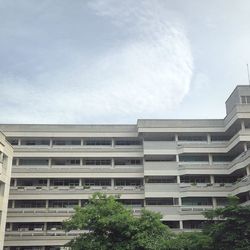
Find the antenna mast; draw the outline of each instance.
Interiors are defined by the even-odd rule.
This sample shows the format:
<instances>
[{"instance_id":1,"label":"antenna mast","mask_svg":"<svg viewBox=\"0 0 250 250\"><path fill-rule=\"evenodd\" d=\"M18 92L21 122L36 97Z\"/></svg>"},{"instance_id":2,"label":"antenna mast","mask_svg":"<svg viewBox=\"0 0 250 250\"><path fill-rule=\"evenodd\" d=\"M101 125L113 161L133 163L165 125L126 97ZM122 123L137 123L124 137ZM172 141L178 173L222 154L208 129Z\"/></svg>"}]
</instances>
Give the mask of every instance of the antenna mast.
<instances>
[{"instance_id":1,"label":"antenna mast","mask_svg":"<svg viewBox=\"0 0 250 250\"><path fill-rule=\"evenodd\" d=\"M250 86L250 80L249 67L247 63L247 68L248 78L248 82Z\"/></svg>"}]
</instances>

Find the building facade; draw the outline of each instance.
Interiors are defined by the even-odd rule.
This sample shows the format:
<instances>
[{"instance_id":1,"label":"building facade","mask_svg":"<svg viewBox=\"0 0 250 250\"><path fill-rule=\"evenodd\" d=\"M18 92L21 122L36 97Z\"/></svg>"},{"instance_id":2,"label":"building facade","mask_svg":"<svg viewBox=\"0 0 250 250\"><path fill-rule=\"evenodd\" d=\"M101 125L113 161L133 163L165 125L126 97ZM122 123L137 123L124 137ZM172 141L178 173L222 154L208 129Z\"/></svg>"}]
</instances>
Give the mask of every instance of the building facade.
<instances>
[{"instance_id":1,"label":"building facade","mask_svg":"<svg viewBox=\"0 0 250 250\"><path fill-rule=\"evenodd\" d=\"M10 185L11 171L12 161L13 151L12 147L5 138L5 137L0 131L0 249L3 249L5 230L6 221L7 213L8 201Z\"/></svg>"},{"instance_id":2,"label":"building facade","mask_svg":"<svg viewBox=\"0 0 250 250\"><path fill-rule=\"evenodd\" d=\"M250 204L250 86L237 86L226 102L227 113L225 119L193 120L138 120L137 125L23 125L17 124L7 125L1 124L0 128L14 148L14 153L4 248L12 250L31 249L57 249L79 233L75 231L65 233L62 229L62 221L68 218L73 212L73 208L77 205L84 206L91 194L98 191L112 195L120 195L119 201L132 208L135 215L139 214L142 207L162 213L164 223L174 230L191 230L200 228L205 219L202 215L202 211L226 205L228 195L238 195L242 204Z\"/></svg>"}]
</instances>

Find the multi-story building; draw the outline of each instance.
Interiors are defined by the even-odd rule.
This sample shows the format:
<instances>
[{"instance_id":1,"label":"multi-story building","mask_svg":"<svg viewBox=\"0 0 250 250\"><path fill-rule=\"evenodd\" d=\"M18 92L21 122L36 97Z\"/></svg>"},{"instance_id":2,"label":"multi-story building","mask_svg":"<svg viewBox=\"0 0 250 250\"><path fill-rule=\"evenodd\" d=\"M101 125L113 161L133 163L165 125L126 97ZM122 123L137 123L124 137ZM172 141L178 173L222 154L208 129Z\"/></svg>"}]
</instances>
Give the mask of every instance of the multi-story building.
<instances>
[{"instance_id":1,"label":"multi-story building","mask_svg":"<svg viewBox=\"0 0 250 250\"><path fill-rule=\"evenodd\" d=\"M3 249L5 230L6 221L7 213L8 201L10 185L11 171L12 161L13 151L12 147L5 138L5 137L0 131L0 249Z\"/></svg>"},{"instance_id":2,"label":"multi-story building","mask_svg":"<svg viewBox=\"0 0 250 250\"><path fill-rule=\"evenodd\" d=\"M6 231L5 244L6 249L55 249L64 244L78 233L77 231L63 232L61 223L73 213L73 207L77 205L84 206L91 194L98 191L113 195L120 194L119 200L124 204L132 207L134 213L139 215L141 207L162 213L164 223L176 230L199 229L205 219L201 212L226 204L228 195L237 195L242 203L250 204L250 86L237 86L226 102L226 117L222 119L182 120L138 120L137 125L0 125L0 130L2 130L14 148L14 154Z\"/></svg>"}]
</instances>

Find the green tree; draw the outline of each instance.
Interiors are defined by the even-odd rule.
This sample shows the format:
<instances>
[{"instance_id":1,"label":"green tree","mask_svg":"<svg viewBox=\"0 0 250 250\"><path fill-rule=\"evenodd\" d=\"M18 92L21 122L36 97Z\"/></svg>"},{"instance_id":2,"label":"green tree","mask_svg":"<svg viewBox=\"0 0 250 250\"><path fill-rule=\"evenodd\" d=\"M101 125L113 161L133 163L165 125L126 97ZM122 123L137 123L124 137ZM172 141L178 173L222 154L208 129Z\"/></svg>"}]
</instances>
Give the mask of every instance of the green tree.
<instances>
[{"instance_id":1,"label":"green tree","mask_svg":"<svg viewBox=\"0 0 250 250\"><path fill-rule=\"evenodd\" d=\"M64 223L64 228L68 231L77 229L84 230L88 230L88 233L82 233L66 245L69 246L74 250L95 250L93 249L108 250L165 250L167 245L167 241L172 237L172 233L167 226L161 223L161 218L160 214L154 213L143 209L140 217L135 217L130 209L128 209L113 197L98 193L95 193L84 208L77 207L76 212L71 218Z\"/></svg>"},{"instance_id":2,"label":"green tree","mask_svg":"<svg viewBox=\"0 0 250 250\"><path fill-rule=\"evenodd\" d=\"M177 234L176 235L176 236L169 241L168 242L168 249L175 250L212 250L213 248L211 247L212 243L212 239L207 235L201 232L185 232Z\"/></svg>"},{"instance_id":3,"label":"green tree","mask_svg":"<svg viewBox=\"0 0 250 250\"><path fill-rule=\"evenodd\" d=\"M224 250L250 250L250 206L245 206L239 205L238 197L231 197L227 206L213 210L205 212L204 214L210 221L204 230L204 233L211 237L213 241L213 249Z\"/></svg>"}]
</instances>

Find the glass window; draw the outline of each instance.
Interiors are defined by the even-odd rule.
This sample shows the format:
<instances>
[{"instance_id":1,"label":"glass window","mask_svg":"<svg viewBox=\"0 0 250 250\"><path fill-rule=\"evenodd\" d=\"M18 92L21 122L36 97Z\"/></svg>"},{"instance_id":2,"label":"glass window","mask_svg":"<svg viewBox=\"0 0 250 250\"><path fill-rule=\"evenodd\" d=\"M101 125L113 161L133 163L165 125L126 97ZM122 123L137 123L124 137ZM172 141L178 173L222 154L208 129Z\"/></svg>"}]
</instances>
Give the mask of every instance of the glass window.
<instances>
[{"instance_id":1,"label":"glass window","mask_svg":"<svg viewBox=\"0 0 250 250\"><path fill-rule=\"evenodd\" d=\"M120 146L130 146L137 145L135 146L139 145L142 145L142 141L140 140L116 140L115 143L115 145Z\"/></svg>"},{"instance_id":2,"label":"glass window","mask_svg":"<svg viewBox=\"0 0 250 250\"><path fill-rule=\"evenodd\" d=\"M150 176L146 177L146 183L177 183L177 177L175 176Z\"/></svg>"},{"instance_id":3,"label":"glass window","mask_svg":"<svg viewBox=\"0 0 250 250\"><path fill-rule=\"evenodd\" d=\"M85 140L84 143L84 145L93 146L111 146L112 144L111 140Z\"/></svg>"},{"instance_id":4,"label":"glass window","mask_svg":"<svg viewBox=\"0 0 250 250\"><path fill-rule=\"evenodd\" d=\"M142 186L143 184L143 180L141 179L115 179L115 186Z\"/></svg>"},{"instance_id":5,"label":"glass window","mask_svg":"<svg viewBox=\"0 0 250 250\"><path fill-rule=\"evenodd\" d=\"M48 159L38 158L40 159L36 158L38 159L32 158L22 158L24 159L19 159L19 165L48 165Z\"/></svg>"},{"instance_id":6,"label":"glass window","mask_svg":"<svg viewBox=\"0 0 250 250\"><path fill-rule=\"evenodd\" d=\"M84 179L83 181L83 185L88 186L111 186L111 179L100 179L102 178L98 179L91 178L89 179Z\"/></svg>"}]
</instances>

